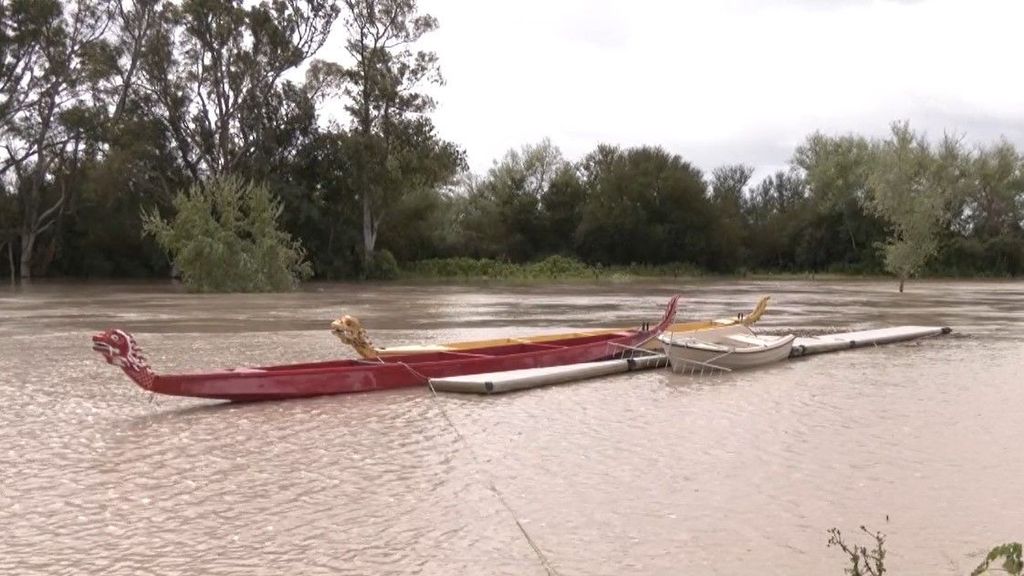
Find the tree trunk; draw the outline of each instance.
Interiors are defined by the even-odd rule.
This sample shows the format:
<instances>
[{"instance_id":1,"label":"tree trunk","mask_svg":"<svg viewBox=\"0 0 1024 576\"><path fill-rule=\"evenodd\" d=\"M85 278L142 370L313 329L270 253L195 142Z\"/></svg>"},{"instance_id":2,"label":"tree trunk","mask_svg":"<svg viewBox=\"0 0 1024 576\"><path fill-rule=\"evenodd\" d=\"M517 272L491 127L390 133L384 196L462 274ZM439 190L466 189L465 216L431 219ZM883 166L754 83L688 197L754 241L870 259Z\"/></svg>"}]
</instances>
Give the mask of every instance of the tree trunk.
<instances>
[{"instance_id":1,"label":"tree trunk","mask_svg":"<svg viewBox=\"0 0 1024 576\"><path fill-rule=\"evenodd\" d=\"M31 278L32 262L32 255L36 237L35 232L26 229L22 231L21 242L21 251L19 263L20 271L20 279L26 280Z\"/></svg>"},{"instance_id":2,"label":"tree trunk","mask_svg":"<svg viewBox=\"0 0 1024 576\"><path fill-rule=\"evenodd\" d=\"M377 228L372 213L370 195L364 192L363 201L363 243L364 251L363 255L364 263L364 271L371 265L377 234Z\"/></svg>"},{"instance_id":3,"label":"tree trunk","mask_svg":"<svg viewBox=\"0 0 1024 576\"><path fill-rule=\"evenodd\" d=\"M902 293L904 292L905 277L900 276L899 281L899 292Z\"/></svg>"},{"instance_id":4,"label":"tree trunk","mask_svg":"<svg viewBox=\"0 0 1024 576\"><path fill-rule=\"evenodd\" d=\"M14 254L13 243L14 245L13 239L7 243L9 264L10 270L10 280L13 286L16 282L16 272L14 260Z\"/></svg>"},{"instance_id":5,"label":"tree trunk","mask_svg":"<svg viewBox=\"0 0 1024 576\"><path fill-rule=\"evenodd\" d=\"M843 201L842 211L844 226L847 230L848 234L854 254L854 256L859 258L859 253L853 229L850 204L849 200Z\"/></svg>"},{"instance_id":6,"label":"tree trunk","mask_svg":"<svg viewBox=\"0 0 1024 576\"><path fill-rule=\"evenodd\" d=\"M40 235L52 227L60 213L66 199L62 191L61 197L54 204L44 211L37 219L35 210L29 210L25 216L20 238L21 242L21 251L19 265L21 279L27 279L31 278L34 258L35 245Z\"/></svg>"},{"instance_id":7,"label":"tree trunk","mask_svg":"<svg viewBox=\"0 0 1024 576\"><path fill-rule=\"evenodd\" d=\"M52 264L56 258L58 246L58 236L51 234L48 241L44 243L41 250L34 259L35 270L39 275L44 277L49 275L49 271Z\"/></svg>"}]
</instances>

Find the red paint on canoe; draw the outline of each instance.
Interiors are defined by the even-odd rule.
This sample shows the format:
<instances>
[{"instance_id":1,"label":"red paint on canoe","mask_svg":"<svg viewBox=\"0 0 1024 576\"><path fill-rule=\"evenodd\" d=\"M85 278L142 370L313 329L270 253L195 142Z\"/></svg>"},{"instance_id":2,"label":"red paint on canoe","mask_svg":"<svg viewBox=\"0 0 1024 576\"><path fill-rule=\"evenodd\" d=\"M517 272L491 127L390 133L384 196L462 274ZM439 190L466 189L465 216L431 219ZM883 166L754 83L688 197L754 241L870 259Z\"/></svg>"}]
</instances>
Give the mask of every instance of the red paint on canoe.
<instances>
[{"instance_id":1,"label":"red paint on canoe","mask_svg":"<svg viewBox=\"0 0 1024 576\"><path fill-rule=\"evenodd\" d=\"M344 360L251 368L241 368L202 373L175 375L157 375L147 364L133 336L121 330L112 329L93 336L93 349L102 355L107 362L120 368L143 389L162 394L237 401L271 400L389 389L427 384L427 378L444 377L591 362L622 356L631 347L637 347L660 334L673 322L679 296L674 296L669 303L663 318L657 326L647 330L641 329L543 342L445 352L389 356L376 360Z\"/></svg>"}]
</instances>

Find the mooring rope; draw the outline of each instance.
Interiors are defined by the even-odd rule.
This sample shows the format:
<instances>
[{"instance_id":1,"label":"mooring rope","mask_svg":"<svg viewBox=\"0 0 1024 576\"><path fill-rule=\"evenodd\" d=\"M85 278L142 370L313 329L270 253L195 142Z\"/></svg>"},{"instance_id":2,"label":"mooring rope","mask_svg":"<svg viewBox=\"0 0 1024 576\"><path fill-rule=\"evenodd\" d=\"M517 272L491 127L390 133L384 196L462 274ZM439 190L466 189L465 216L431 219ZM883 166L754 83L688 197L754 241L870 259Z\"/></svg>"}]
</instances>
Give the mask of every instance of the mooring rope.
<instances>
[{"instance_id":1,"label":"mooring rope","mask_svg":"<svg viewBox=\"0 0 1024 576\"><path fill-rule=\"evenodd\" d=\"M517 527L536 555L549 576L558 576L558 573L550 563L546 556L522 524L513 510L497 487L492 478L487 478L488 487L513 519ZM426 380L433 399L449 426L469 452L478 468L482 470L482 465L472 446L451 419L437 393L430 379L402 361L401 365L418 377Z\"/></svg>"}]
</instances>

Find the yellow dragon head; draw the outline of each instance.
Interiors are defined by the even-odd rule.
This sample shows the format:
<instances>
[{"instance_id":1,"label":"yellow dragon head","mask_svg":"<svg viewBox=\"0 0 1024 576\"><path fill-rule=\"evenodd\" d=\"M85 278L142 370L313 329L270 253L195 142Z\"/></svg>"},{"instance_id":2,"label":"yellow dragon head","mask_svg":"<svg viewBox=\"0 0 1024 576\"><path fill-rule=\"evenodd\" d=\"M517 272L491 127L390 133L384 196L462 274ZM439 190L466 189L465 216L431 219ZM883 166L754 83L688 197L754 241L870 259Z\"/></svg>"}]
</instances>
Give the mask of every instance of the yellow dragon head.
<instances>
[{"instance_id":1,"label":"yellow dragon head","mask_svg":"<svg viewBox=\"0 0 1024 576\"><path fill-rule=\"evenodd\" d=\"M349 315L345 315L332 322L331 327L331 332L344 343L350 346L362 357L368 359L374 359L378 358L378 353L368 335L358 319Z\"/></svg>"}]
</instances>

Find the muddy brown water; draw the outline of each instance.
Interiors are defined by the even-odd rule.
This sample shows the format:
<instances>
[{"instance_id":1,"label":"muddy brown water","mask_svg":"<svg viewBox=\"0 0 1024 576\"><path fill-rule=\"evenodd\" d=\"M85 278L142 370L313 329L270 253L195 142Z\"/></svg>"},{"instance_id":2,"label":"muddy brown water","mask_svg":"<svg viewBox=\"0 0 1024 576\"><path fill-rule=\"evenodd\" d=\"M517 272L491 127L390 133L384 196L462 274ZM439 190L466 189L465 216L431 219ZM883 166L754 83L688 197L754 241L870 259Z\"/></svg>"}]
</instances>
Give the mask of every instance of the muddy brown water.
<instances>
[{"instance_id":1,"label":"muddy brown water","mask_svg":"<svg viewBox=\"0 0 1024 576\"><path fill-rule=\"evenodd\" d=\"M0 574L547 574L841 574L846 560L827 544L826 529L835 526L852 535L861 524L886 532L893 574L967 574L991 545L1024 538L1024 284L1004 282L917 282L900 296L892 282L663 282L529 286L313 284L286 295L193 295L167 284L38 284L0 292ZM156 370L170 372L349 356L326 330L330 320L345 312L361 318L378 345L450 341L655 321L673 291L684 295L681 318L721 316L747 309L764 293L774 300L760 326L766 331L810 333L908 324L949 325L955 335L918 342L805 358L754 371L697 378L659 370L490 397L439 395L416 389L255 404L234 404L147 395L90 350L89 335L115 325L133 331ZM538 548L536 552L516 525L517 519Z\"/></svg>"}]
</instances>

